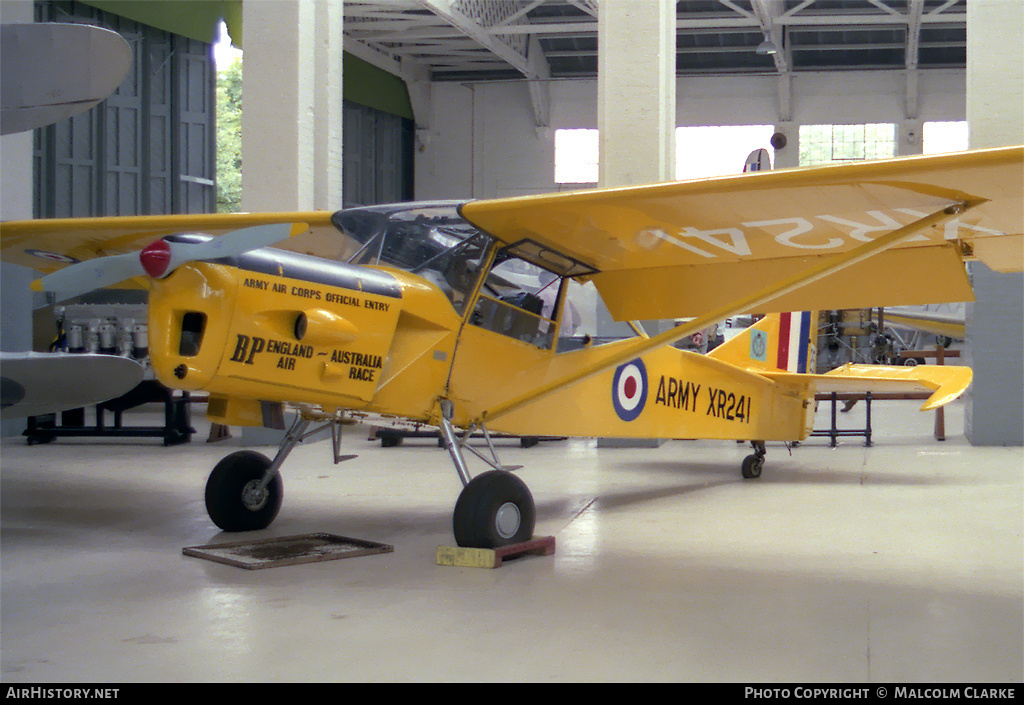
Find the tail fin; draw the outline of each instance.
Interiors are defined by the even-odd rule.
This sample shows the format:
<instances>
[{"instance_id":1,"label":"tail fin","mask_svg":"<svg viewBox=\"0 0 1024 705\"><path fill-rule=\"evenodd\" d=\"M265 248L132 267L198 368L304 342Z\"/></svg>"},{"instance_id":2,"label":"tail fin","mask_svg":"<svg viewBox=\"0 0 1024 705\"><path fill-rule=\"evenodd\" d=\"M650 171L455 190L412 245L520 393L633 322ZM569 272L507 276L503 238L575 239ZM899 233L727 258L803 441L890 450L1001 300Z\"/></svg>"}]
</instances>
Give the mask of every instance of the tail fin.
<instances>
[{"instance_id":1,"label":"tail fin","mask_svg":"<svg viewBox=\"0 0 1024 705\"><path fill-rule=\"evenodd\" d=\"M743 173L758 171L771 170L772 166L771 159L767 150L762 148L753 151L749 154L744 164Z\"/></svg>"},{"instance_id":2,"label":"tail fin","mask_svg":"<svg viewBox=\"0 0 1024 705\"><path fill-rule=\"evenodd\" d=\"M749 328L708 353L709 356L745 369L804 373L815 372L817 312L793 312L789 313L770 314Z\"/></svg>"}]
</instances>

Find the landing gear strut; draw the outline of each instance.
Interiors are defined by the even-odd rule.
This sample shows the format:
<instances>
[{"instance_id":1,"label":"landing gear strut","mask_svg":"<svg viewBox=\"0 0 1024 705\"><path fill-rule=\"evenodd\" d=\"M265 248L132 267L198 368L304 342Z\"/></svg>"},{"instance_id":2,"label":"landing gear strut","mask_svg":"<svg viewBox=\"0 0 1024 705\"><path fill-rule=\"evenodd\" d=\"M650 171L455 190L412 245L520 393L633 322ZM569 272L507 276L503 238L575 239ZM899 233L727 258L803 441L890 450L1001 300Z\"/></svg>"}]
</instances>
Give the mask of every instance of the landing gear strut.
<instances>
[{"instance_id":1,"label":"landing gear strut","mask_svg":"<svg viewBox=\"0 0 1024 705\"><path fill-rule=\"evenodd\" d=\"M344 425L353 423L342 417L319 417L327 423L307 432L315 416L299 414L285 436L274 459L253 451L238 451L227 456L219 462L209 476L205 491L205 499L208 515L219 528L229 532L259 530L267 527L275 518L280 508L283 496L283 484L279 471L285 460L297 444L310 436L330 427L333 447L335 464L357 456L340 454L341 430Z\"/></svg>"},{"instance_id":2,"label":"landing gear strut","mask_svg":"<svg viewBox=\"0 0 1024 705\"><path fill-rule=\"evenodd\" d=\"M742 463L741 468L742 476L746 479L752 479L760 477L766 453L764 441L750 441L755 452L745 457Z\"/></svg>"},{"instance_id":3,"label":"landing gear strut","mask_svg":"<svg viewBox=\"0 0 1024 705\"><path fill-rule=\"evenodd\" d=\"M531 540L535 525L535 504L527 485L512 473L518 466L501 466L486 427L479 426L490 452L490 459L466 443L476 428L471 426L459 439L451 422L454 409L450 400L441 400L441 434L464 487L457 501L453 517L453 530L458 546L478 548L496 548ZM494 469L474 477L470 476L463 449L467 449Z\"/></svg>"}]
</instances>

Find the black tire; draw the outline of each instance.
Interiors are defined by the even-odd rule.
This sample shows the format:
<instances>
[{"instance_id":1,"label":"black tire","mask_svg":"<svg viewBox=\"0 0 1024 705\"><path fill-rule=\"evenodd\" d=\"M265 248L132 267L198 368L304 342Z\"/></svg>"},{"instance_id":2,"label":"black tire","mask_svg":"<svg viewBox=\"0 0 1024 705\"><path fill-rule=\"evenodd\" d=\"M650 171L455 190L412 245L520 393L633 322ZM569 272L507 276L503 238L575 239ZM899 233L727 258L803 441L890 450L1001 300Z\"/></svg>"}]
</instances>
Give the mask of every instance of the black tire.
<instances>
[{"instance_id":1,"label":"black tire","mask_svg":"<svg viewBox=\"0 0 1024 705\"><path fill-rule=\"evenodd\" d=\"M763 459L754 453L745 457L742 463L741 468L742 476L746 479L755 479L760 477L763 465Z\"/></svg>"},{"instance_id":2,"label":"black tire","mask_svg":"<svg viewBox=\"0 0 1024 705\"><path fill-rule=\"evenodd\" d=\"M456 503L453 520L454 535L458 546L478 548L496 548L530 540L533 536L535 521L535 505L527 485L519 478L507 471L491 470L476 477L463 489Z\"/></svg>"},{"instance_id":3,"label":"black tire","mask_svg":"<svg viewBox=\"0 0 1024 705\"><path fill-rule=\"evenodd\" d=\"M283 498L283 485L280 474L276 474L265 490L264 495L254 503L247 502L243 495L247 486L257 484L272 461L264 455L255 451L243 450L228 455L215 466L208 479L205 491L205 502L209 517L218 527L227 532L262 530L271 524L279 512Z\"/></svg>"}]
</instances>

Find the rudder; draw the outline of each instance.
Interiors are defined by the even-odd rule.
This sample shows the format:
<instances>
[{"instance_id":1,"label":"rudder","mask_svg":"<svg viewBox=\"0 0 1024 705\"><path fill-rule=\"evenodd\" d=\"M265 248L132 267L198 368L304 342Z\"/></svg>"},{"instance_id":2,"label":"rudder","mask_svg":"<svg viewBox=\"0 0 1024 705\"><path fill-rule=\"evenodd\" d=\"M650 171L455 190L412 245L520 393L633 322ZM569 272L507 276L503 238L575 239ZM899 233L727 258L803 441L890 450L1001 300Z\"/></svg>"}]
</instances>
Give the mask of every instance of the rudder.
<instances>
[{"instance_id":1,"label":"rudder","mask_svg":"<svg viewBox=\"0 0 1024 705\"><path fill-rule=\"evenodd\" d=\"M710 352L709 356L745 369L804 373L815 372L816 347L814 343L817 318L815 311L770 313L752 326Z\"/></svg>"}]
</instances>

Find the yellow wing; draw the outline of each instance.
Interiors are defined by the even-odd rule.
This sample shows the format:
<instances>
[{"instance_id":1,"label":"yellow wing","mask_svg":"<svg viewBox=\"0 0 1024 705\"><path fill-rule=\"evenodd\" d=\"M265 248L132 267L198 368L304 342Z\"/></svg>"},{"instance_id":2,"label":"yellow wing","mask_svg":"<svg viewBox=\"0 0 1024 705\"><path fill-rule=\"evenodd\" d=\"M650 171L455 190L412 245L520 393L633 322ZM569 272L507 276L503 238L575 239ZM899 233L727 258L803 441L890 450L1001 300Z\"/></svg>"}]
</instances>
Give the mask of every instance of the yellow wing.
<instances>
[{"instance_id":1,"label":"yellow wing","mask_svg":"<svg viewBox=\"0 0 1024 705\"><path fill-rule=\"evenodd\" d=\"M344 255L340 234L330 223L331 212L318 211L290 213L191 214L27 220L0 224L0 252L4 261L49 273L76 261L137 251L165 235L194 232L216 235L256 225L283 223L308 223L309 231L281 243L277 247L328 257Z\"/></svg>"},{"instance_id":2,"label":"yellow wing","mask_svg":"<svg viewBox=\"0 0 1024 705\"><path fill-rule=\"evenodd\" d=\"M940 336L947 336L954 339L961 340L965 339L966 333L966 326L964 318L926 311L917 311L898 309L886 309L884 318L887 325L898 328L921 331Z\"/></svg>"},{"instance_id":3,"label":"yellow wing","mask_svg":"<svg viewBox=\"0 0 1024 705\"><path fill-rule=\"evenodd\" d=\"M590 276L616 320L651 319L691 316L723 306L897 229L952 207L966 211L922 231L909 240L764 304L760 312L965 301L974 299L961 262L975 257L1000 272L1024 269L1022 234L1024 183L1024 146L953 154L747 174L713 179L466 203L462 216L507 244L528 241L571 257L596 271Z\"/></svg>"}]
</instances>

